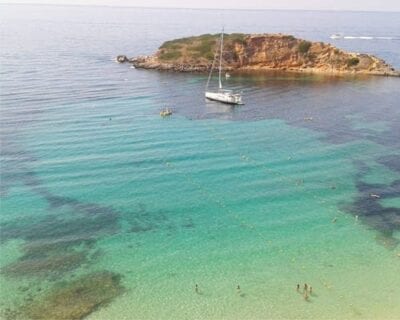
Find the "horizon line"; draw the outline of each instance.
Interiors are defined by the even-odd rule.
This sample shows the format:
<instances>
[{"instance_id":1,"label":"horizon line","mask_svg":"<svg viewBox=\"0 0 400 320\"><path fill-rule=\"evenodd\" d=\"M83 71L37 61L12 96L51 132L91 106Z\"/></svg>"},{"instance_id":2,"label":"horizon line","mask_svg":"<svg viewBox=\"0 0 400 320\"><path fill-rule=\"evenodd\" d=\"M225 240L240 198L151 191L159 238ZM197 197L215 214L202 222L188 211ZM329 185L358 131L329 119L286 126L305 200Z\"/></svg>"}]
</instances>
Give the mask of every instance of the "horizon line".
<instances>
[{"instance_id":1,"label":"horizon line","mask_svg":"<svg viewBox=\"0 0 400 320\"><path fill-rule=\"evenodd\" d=\"M96 4L65 4L43 3L37 2L31 3L15 2L17 3L5 2L0 2L0 5L32 6L41 6L64 7L95 7L118 8L147 9L154 9L177 10L211 10L234 11L298 11L321 12L346 12L373 13L373 12L380 13L400 13L400 10L391 11L385 10L365 10L343 9L336 9L332 10L326 9L289 9L267 8L221 8L181 7L172 7L150 6L140 6L118 5Z\"/></svg>"}]
</instances>

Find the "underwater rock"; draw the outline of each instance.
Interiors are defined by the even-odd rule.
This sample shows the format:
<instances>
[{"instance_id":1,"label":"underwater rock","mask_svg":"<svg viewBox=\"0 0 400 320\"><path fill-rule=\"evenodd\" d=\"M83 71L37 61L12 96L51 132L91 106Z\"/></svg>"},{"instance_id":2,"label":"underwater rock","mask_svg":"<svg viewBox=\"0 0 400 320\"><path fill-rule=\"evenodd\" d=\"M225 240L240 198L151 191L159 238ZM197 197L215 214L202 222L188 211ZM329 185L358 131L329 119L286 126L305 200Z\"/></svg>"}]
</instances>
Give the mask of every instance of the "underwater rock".
<instances>
[{"instance_id":1,"label":"underwater rock","mask_svg":"<svg viewBox=\"0 0 400 320\"><path fill-rule=\"evenodd\" d=\"M82 319L96 310L107 305L113 300L124 292L124 288L121 284L121 278L118 274L107 271L102 271L89 274L67 283L62 283L55 287L42 297L23 307L23 313L26 317L31 319L68 320L77 320Z\"/></svg>"},{"instance_id":2,"label":"underwater rock","mask_svg":"<svg viewBox=\"0 0 400 320\"><path fill-rule=\"evenodd\" d=\"M19 259L3 268L2 273L6 275L19 278L22 277L40 277L47 276L45 277L55 276L75 270L83 264L87 262L87 256L86 252L80 252L62 253L63 252L53 255L44 255L35 257L31 255L23 256Z\"/></svg>"},{"instance_id":3,"label":"underwater rock","mask_svg":"<svg viewBox=\"0 0 400 320\"><path fill-rule=\"evenodd\" d=\"M145 204L139 203L137 209L133 211L128 215L124 215L124 220L128 223L129 227L126 231L132 233L140 233L159 230L168 227L169 221L167 215L164 211L160 210L151 211L146 208Z\"/></svg>"},{"instance_id":4,"label":"underwater rock","mask_svg":"<svg viewBox=\"0 0 400 320\"><path fill-rule=\"evenodd\" d=\"M153 227L149 224L145 224L135 223L137 224L133 224L129 230L129 232L134 233L138 233L145 232L153 230Z\"/></svg>"},{"instance_id":5,"label":"underwater rock","mask_svg":"<svg viewBox=\"0 0 400 320\"><path fill-rule=\"evenodd\" d=\"M192 219L190 218L185 221L184 222L182 225L182 227L189 229L191 229L195 227L195 226Z\"/></svg>"},{"instance_id":6,"label":"underwater rock","mask_svg":"<svg viewBox=\"0 0 400 320\"><path fill-rule=\"evenodd\" d=\"M389 156L380 157L382 158L378 159L378 162L384 165L391 170L396 172L400 172L400 155L387 155Z\"/></svg>"},{"instance_id":7,"label":"underwater rock","mask_svg":"<svg viewBox=\"0 0 400 320\"><path fill-rule=\"evenodd\" d=\"M22 223L18 221L5 223L1 225L1 239L3 242L11 239L21 239L29 241L47 240L48 241L63 241L76 240L87 241L108 234L114 234L119 230L118 215L110 213L86 216L76 215L72 218L63 219L50 215L37 221L26 223Z\"/></svg>"},{"instance_id":8,"label":"underwater rock","mask_svg":"<svg viewBox=\"0 0 400 320\"><path fill-rule=\"evenodd\" d=\"M116 57L116 61L119 63L123 63L128 61L128 60L127 56L123 55L119 55Z\"/></svg>"},{"instance_id":9,"label":"underwater rock","mask_svg":"<svg viewBox=\"0 0 400 320\"><path fill-rule=\"evenodd\" d=\"M10 308L7 308L0 310L0 319L11 320L15 320L19 318L20 313L16 310L14 310Z\"/></svg>"},{"instance_id":10,"label":"underwater rock","mask_svg":"<svg viewBox=\"0 0 400 320\"><path fill-rule=\"evenodd\" d=\"M96 241L95 239L89 239L85 240L81 238L73 239L64 238L62 239L58 239L54 241L40 240L32 241L28 242L23 245L24 256L34 256L36 257L42 255L47 255L53 253L59 253L62 251L66 252L72 248L76 246L82 246L86 249L90 249L94 248Z\"/></svg>"},{"instance_id":11,"label":"underwater rock","mask_svg":"<svg viewBox=\"0 0 400 320\"><path fill-rule=\"evenodd\" d=\"M363 223L378 231L379 233L376 238L377 242L389 249L393 249L398 246L400 242L394 235L400 228L400 208L394 207L384 207L380 201L380 200L385 199L395 198L400 196L400 185L399 180L396 180L390 184L373 184L367 183L362 180L365 175L369 172L368 166L364 163L359 161L354 163L358 167L359 171L356 178L356 185L359 195L355 198L353 202L346 210L351 212L358 217L360 217Z\"/></svg>"},{"instance_id":12,"label":"underwater rock","mask_svg":"<svg viewBox=\"0 0 400 320\"><path fill-rule=\"evenodd\" d=\"M382 245L386 248L390 250L392 250L396 248L399 245L400 241L392 236L392 234L379 233L375 238L378 243Z\"/></svg>"}]
</instances>

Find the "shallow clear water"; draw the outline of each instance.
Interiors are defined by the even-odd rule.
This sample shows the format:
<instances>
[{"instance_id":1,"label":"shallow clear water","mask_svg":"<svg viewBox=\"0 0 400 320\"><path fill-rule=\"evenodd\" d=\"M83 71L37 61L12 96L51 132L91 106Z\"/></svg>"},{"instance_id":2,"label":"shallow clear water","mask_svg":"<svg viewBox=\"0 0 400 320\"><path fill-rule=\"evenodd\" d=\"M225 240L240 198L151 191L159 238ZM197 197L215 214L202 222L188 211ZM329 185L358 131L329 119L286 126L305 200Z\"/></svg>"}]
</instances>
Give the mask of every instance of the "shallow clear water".
<instances>
[{"instance_id":1,"label":"shallow clear water","mask_svg":"<svg viewBox=\"0 0 400 320\"><path fill-rule=\"evenodd\" d=\"M118 54L150 54L165 40L193 34L218 31L221 15L230 32L283 32L313 40L329 41L330 34L350 30L351 34L398 37L400 14L190 10L158 10L121 8L1 6L2 41L1 62L1 205L0 306L4 317L27 318L31 304L42 306L51 300L53 292L98 271L108 270L122 276L121 283L125 289L113 299L89 310L87 319L151 319L370 318L395 319L400 312L398 301L400 294L400 202L400 136L399 79L382 77L344 78L273 73L252 75L238 74L229 79L227 85L242 89L246 104L236 108L203 101L205 75L165 73L132 69L111 61ZM399 68L400 40L335 40L334 44L348 50L374 53ZM307 302L296 289L297 283L311 285L314 289ZM161 119L157 113L166 103L176 111L170 119ZM43 308L43 317L49 317L49 308Z\"/></svg>"}]
</instances>

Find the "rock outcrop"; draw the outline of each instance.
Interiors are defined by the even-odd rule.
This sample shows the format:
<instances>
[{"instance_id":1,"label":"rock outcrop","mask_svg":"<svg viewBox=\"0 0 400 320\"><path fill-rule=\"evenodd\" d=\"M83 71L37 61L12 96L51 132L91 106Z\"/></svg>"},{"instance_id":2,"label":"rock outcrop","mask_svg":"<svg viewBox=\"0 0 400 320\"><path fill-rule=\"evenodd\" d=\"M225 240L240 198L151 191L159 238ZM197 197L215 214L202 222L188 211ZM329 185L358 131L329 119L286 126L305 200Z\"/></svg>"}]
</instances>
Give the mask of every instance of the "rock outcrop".
<instances>
[{"instance_id":1,"label":"rock outcrop","mask_svg":"<svg viewBox=\"0 0 400 320\"><path fill-rule=\"evenodd\" d=\"M226 34L224 40L223 64L224 70L274 70L336 74L369 74L393 76L400 76L399 72L382 60L374 56L366 54L346 52L331 45L320 42L311 42L288 35L278 34ZM219 40L219 35L206 34L201 36L178 39L165 42L154 55L141 56L129 59L135 68L139 68L178 71L178 72L204 72L210 70L212 65Z\"/></svg>"},{"instance_id":2,"label":"rock outcrop","mask_svg":"<svg viewBox=\"0 0 400 320\"><path fill-rule=\"evenodd\" d=\"M116 61L119 63L123 63L129 61L127 57L128 56L123 55L119 55L116 57Z\"/></svg>"}]
</instances>

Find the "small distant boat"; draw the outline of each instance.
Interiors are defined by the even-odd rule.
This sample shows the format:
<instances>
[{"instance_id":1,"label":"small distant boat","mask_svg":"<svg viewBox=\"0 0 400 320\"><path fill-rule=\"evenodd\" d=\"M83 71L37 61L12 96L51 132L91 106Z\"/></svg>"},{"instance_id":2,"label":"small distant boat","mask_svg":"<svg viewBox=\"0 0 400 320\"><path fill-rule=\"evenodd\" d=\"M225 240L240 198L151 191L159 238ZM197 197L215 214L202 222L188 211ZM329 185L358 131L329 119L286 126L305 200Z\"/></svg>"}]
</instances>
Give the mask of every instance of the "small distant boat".
<instances>
[{"instance_id":1,"label":"small distant boat","mask_svg":"<svg viewBox=\"0 0 400 320\"><path fill-rule=\"evenodd\" d=\"M164 109L160 111L160 116L162 117L166 117L172 115L173 111L172 113L172 109L168 108L164 108Z\"/></svg>"},{"instance_id":2,"label":"small distant boat","mask_svg":"<svg viewBox=\"0 0 400 320\"><path fill-rule=\"evenodd\" d=\"M225 73L225 78L227 79L231 77L232 76L228 73Z\"/></svg>"},{"instance_id":3,"label":"small distant boat","mask_svg":"<svg viewBox=\"0 0 400 320\"><path fill-rule=\"evenodd\" d=\"M337 34L333 34L329 37L332 39L339 39L343 38L343 34L339 33L335 33Z\"/></svg>"},{"instance_id":4,"label":"small distant boat","mask_svg":"<svg viewBox=\"0 0 400 320\"><path fill-rule=\"evenodd\" d=\"M221 80L222 64L223 42L224 29L222 29L220 40L219 66L219 89L216 91L207 91L208 87L214 67L216 55L215 56L210 72L207 83L206 87L205 96L207 99L229 104L242 104L242 98L240 93L236 93L232 90L223 89Z\"/></svg>"}]
</instances>

